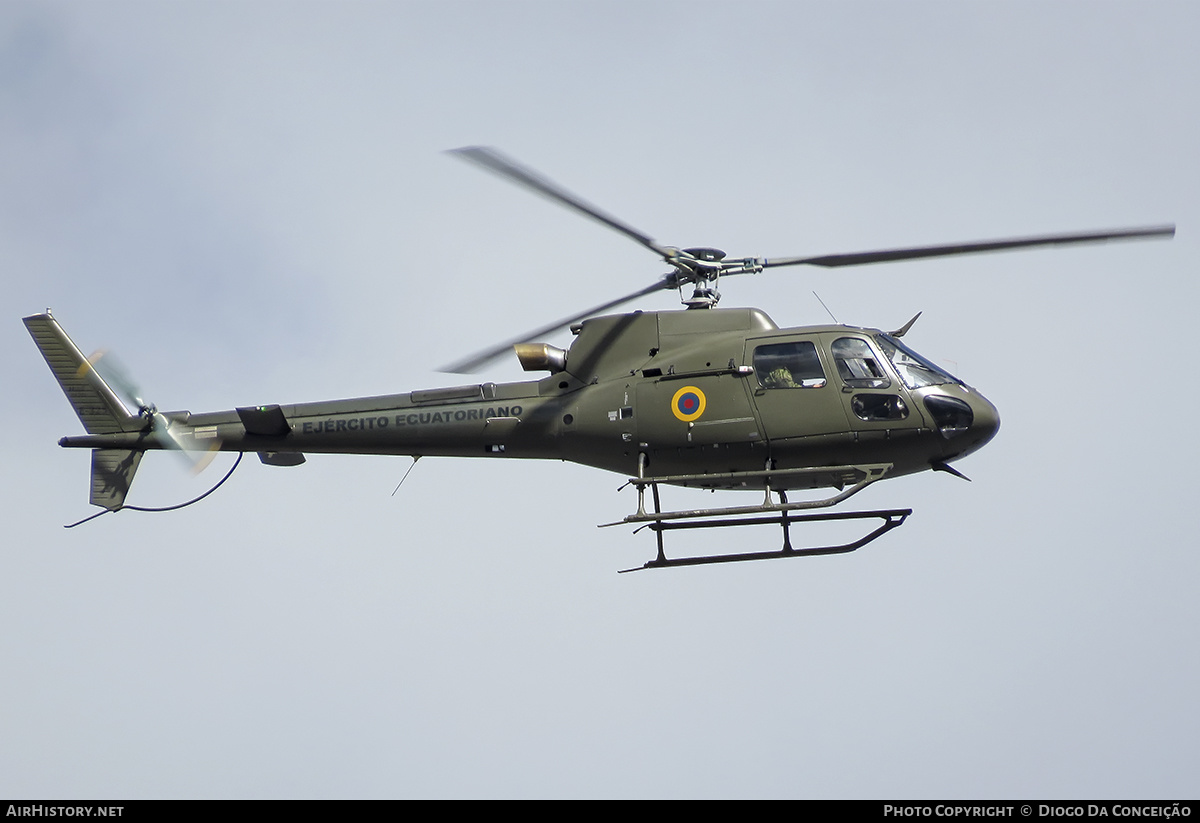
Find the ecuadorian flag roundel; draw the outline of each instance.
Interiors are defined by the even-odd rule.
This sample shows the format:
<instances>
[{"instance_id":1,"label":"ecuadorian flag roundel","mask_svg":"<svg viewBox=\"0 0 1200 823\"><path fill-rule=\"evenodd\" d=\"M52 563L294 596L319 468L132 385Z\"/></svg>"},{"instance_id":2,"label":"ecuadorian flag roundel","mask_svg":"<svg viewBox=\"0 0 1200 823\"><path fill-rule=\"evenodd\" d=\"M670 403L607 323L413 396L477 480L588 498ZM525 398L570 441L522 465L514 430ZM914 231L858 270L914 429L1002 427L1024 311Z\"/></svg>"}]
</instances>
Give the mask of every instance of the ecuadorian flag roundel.
<instances>
[{"instance_id":1,"label":"ecuadorian flag roundel","mask_svg":"<svg viewBox=\"0 0 1200 823\"><path fill-rule=\"evenodd\" d=\"M704 394L699 388L692 386L684 386L675 393L672 400L672 412L680 420L686 422L694 421L702 415L706 407L706 399Z\"/></svg>"}]
</instances>

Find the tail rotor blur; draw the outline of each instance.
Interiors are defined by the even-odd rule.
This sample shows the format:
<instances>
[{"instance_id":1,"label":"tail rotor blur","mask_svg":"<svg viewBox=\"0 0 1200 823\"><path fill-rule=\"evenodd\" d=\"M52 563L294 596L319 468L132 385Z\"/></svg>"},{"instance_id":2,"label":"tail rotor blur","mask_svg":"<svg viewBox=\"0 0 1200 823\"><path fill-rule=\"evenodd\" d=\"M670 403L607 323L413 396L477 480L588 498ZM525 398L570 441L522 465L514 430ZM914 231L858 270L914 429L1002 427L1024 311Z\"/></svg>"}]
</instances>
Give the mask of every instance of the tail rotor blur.
<instances>
[{"instance_id":1,"label":"tail rotor blur","mask_svg":"<svg viewBox=\"0 0 1200 823\"><path fill-rule=\"evenodd\" d=\"M170 417L157 409L156 405L146 400L139 386L135 383L122 363L111 353L105 350L98 350L86 359L78 368L78 376L102 385L106 384L125 404L130 414L144 421L146 430L158 441L162 448L175 452L182 458L193 474L198 474L209 465L221 445L217 439L207 439L202 442L195 437L193 429L184 422Z\"/></svg>"}]
</instances>

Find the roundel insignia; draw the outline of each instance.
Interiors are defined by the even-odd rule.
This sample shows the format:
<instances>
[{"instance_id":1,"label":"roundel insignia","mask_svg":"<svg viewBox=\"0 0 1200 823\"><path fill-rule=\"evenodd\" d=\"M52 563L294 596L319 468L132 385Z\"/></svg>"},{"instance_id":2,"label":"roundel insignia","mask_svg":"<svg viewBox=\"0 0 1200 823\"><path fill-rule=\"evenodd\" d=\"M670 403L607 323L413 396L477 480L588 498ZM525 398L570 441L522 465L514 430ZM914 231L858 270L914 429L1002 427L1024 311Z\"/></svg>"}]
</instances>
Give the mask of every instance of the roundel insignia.
<instances>
[{"instance_id":1,"label":"roundel insignia","mask_svg":"<svg viewBox=\"0 0 1200 823\"><path fill-rule=\"evenodd\" d=\"M680 420L686 422L694 421L702 415L706 407L706 399L704 394L699 388L692 386L685 386L677 391L672 398L672 412Z\"/></svg>"}]
</instances>

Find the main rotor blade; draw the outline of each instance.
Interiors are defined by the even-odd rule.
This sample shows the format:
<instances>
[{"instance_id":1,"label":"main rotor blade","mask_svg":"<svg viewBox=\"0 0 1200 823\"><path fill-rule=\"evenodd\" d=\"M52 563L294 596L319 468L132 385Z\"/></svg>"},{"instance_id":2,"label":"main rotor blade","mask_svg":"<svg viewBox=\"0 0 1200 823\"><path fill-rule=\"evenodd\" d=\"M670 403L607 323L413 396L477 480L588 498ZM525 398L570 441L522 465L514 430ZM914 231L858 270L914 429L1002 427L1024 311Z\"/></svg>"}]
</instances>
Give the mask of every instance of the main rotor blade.
<instances>
[{"instance_id":1,"label":"main rotor blade","mask_svg":"<svg viewBox=\"0 0 1200 823\"><path fill-rule=\"evenodd\" d=\"M561 204L577 211L629 237L667 260L672 259L677 250L659 246L647 235L618 220L531 170L521 166L492 147L471 146L450 150L446 152L463 158Z\"/></svg>"},{"instance_id":2,"label":"main rotor blade","mask_svg":"<svg viewBox=\"0 0 1200 823\"><path fill-rule=\"evenodd\" d=\"M657 291L675 288L675 276L671 274L649 286L632 293L581 312L479 352L468 358L440 367L437 371L463 374L476 372L491 361L509 352L515 344L535 341L577 322L638 298Z\"/></svg>"},{"instance_id":3,"label":"main rotor blade","mask_svg":"<svg viewBox=\"0 0 1200 823\"><path fill-rule=\"evenodd\" d=\"M1066 234L944 245L808 257L763 259L759 262L765 268L798 265L812 265L826 267L836 267L997 251L1038 246L1078 244L1157 237L1174 237L1175 225L1115 230L1103 232Z\"/></svg>"}]
</instances>

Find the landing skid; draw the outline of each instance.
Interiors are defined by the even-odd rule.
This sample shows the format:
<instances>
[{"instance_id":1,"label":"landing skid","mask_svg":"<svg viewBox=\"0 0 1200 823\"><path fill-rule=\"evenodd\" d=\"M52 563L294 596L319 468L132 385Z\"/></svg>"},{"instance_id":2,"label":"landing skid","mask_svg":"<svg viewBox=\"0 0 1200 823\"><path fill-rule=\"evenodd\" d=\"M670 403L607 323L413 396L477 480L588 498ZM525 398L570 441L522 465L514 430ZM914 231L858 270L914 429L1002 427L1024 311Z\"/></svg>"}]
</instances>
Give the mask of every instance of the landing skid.
<instances>
[{"instance_id":1,"label":"landing skid","mask_svg":"<svg viewBox=\"0 0 1200 823\"><path fill-rule=\"evenodd\" d=\"M770 516L732 519L700 519L689 521L655 522L648 526L657 533L658 553L656 558L639 567L618 570L623 573L646 569L787 558L852 552L904 523L906 518L912 513L912 509L901 509L789 516L785 510L779 517ZM782 550L675 558L666 558L664 550L663 532L679 529L757 525L776 524L783 526L784 544ZM818 521L837 521L862 519L879 518L884 522L867 535L853 542L841 545L796 549L791 546L790 528L793 524Z\"/></svg>"},{"instance_id":2,"label":"landing skid","mask_svg":"<svg viewBox=\"0 0 1200 823\"><path fill-rule=\"evenodd\" d=\"M648 527L656 533L657 557L641 566L619 571L623 573L645 569L834 554L852 552L904 523L913 510L905 509L807 514L792 514L799 510L829 507L842 501L883 477L890 468L890 464L861 465L732 473L720 479L750 485L762 484L765 488L765 499L760 505L662 512L658 484L698 485L715 480L714 475L689 475L631 478L629 484L638 488L638 510L621 521L602 525L642 524L637 530ZM719 528L752 525L779 525L783 532L783 544L781 550L673 558L665 556L663 533L673 530ZM883 523L862 538L846 544L796 549L791 543L791 528L793 524L858 520L879 519ZM779 503L771 501L772 483L782 485L802 474L832 474L854 484L830 497L816 501L788 502L786 490L778 489ZM652 493L654 512L645 511L645 492L648 487Z\"/></svg>"}]
</instances>

